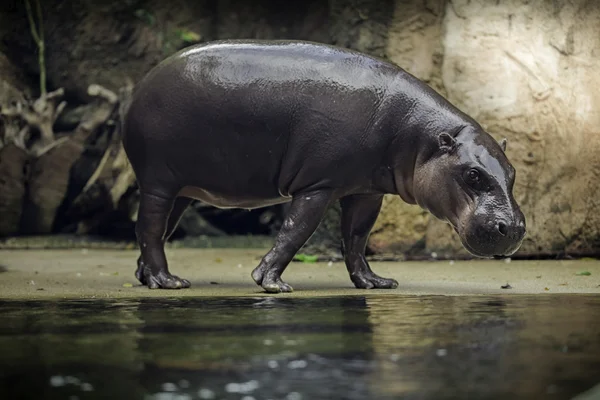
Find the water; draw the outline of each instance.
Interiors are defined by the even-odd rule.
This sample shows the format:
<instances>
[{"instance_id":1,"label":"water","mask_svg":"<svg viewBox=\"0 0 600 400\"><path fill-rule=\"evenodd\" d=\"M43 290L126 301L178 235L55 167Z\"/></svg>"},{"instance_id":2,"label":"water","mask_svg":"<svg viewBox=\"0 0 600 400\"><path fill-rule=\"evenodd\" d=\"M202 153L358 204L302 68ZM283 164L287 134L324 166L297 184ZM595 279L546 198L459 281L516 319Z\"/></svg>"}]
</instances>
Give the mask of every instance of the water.
<instances>
[{"instance_id":1,"label":"water","mask_svg":"<svg viewBox=\"0 0 600 400\"><path fill-rule=\"evenodd\" d=\"M0 399L248 399L314 400L319 399L568 399L600 382L600 296L553 295L547 296L446 297L386 296L315 298L288 298L281 296L254 298L203 299L150 299L123 301L62 301L0 302Z\"/></svg>"}]
</instances>

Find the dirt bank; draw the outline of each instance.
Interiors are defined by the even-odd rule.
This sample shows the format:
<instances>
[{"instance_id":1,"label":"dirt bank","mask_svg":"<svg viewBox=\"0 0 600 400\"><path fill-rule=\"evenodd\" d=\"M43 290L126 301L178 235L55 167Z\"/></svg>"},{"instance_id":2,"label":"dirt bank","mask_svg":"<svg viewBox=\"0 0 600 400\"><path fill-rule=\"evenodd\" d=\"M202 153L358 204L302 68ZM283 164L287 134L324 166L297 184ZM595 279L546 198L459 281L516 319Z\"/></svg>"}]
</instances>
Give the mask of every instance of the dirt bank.
<instances>
[{"instance_id":1,"label":"dirt bank","mask_svg":"<svg viewBox=\"0 0 600 400\"><path fill-rule=\"evenodd\" d=\"M194 296L268 296L249 277L264 251L253 249L168 249L167 253L174 273L192 280L192 289L176 291L152 290L139 286L133 275L137 251L123 250L56 250L0 251L0 298L13 299L167 297ZM504 294L600 293L600 260L567 261L479 261L395 262L372 263L373 269L381 275L397 279L400 283L399 289L375 291L353 289L343 263L292 263L283 278L295 288L295 292L283 296L323 296L380 294L393 295L431 295ZM511 284L512 289L501 289L507 283ZM584 272L591 274L578 275Z\"/></svg>"}]
</instances>

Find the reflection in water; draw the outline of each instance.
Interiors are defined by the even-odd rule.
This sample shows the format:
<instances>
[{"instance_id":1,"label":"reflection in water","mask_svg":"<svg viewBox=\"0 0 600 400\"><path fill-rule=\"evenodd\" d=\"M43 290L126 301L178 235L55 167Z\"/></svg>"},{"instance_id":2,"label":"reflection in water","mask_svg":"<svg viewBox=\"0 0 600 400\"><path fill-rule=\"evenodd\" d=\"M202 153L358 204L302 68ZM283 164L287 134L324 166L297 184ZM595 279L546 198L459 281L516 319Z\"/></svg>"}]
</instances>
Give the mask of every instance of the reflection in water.
<instances>
[{"instance_id":1,"label":"reflection in water","mask_svg":"<svg viewBox=\"0 0 600 400\"><path fill-rule=\"evenodd\" d=\"M600 298L579 296L523 297L496 298L442 297L419 297L405 298L400 307L394 307L384 298L369 298L370 322L373 327L373 342L379 372L371 383L379 387L378 395L384 398L417 392L433 399L448 398L461 398L536 399L540 398L567 399L600 381Z\"/></svg>"},{"instance_id":2,"label":"reflection in water","mask_svg":"<svg viewBox=\"0 0 600 400\"><path fill-rule=\"evenodd\" d=\"M591 296L520 296L508 297L378 296L299 299L275 297L212 299L150 299L123 301L0 302L0 399L34 398L57 399L127 398L132 399L392 399L400 398L439 399L524 399L539 398L568 399L600 382L600 298Z\"/></svg>"}]
</instances>

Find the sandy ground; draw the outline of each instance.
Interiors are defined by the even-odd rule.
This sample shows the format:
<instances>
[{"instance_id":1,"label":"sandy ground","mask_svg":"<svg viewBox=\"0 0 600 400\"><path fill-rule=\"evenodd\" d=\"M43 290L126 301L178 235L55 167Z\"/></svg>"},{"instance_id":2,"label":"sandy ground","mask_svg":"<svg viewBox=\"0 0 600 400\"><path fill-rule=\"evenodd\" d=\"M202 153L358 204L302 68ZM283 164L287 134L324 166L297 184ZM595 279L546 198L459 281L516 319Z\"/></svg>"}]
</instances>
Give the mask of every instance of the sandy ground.
<instances>
[{"instance_id":1,"label":"sandy ground","mask_svg":"<svg viewBox=\"0 0 600 400\"><path fill-rule=\"evenodd\" d=\"M0 298L11 299L158 297L177 296L273 296L264 292L249 277L264 250L249 249L167 249L171 272L192 281L192 288L183 290L150 290L140 285L133 276L138 252L129 250L78 250L0 250ZM396 290L358 290L352 286L343 263L292 263L284 274L284 280L294 287L294 293L276 296L380 295L444 295L505 294L600 293L600 260L558 261L505 261L475 260L471 261L403 262L386 262L372 263L373 270L380 275L397 279L401 284ZM513 289L501 289L508 282ZM590 275L577 275L584 271Z\"/></svg>"}]
</instances>

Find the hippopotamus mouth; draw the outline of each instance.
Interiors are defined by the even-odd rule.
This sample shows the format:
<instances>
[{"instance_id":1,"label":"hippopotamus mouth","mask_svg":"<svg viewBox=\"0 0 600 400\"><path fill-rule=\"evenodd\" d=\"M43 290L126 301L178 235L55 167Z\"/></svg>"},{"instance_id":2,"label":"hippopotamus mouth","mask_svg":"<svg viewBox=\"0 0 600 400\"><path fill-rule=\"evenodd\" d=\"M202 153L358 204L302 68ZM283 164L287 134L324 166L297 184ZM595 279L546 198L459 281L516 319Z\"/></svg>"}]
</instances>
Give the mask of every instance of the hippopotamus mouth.
<instances>
[{"instance_id":1,"label":"hippopotamus mouth","mask_svg":"<svg viewBox=\"0 0 600 400\"><path fill-rule=\"evenodd\" d=\"M524 225L518 223L515 228L505 234L501 235L496 234L496 237L490 240L488 232L478 233L466 233L466 229L460 229L454 224L450 224L458 235L462 244L468 252L475 256L483 258L490 258L501 259L509 257L515 253L520 247L525 235L525 230Z\"/></svg>"}]
</instances>

